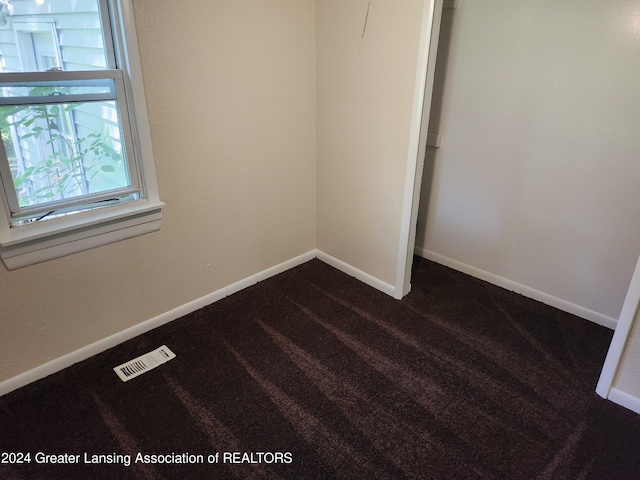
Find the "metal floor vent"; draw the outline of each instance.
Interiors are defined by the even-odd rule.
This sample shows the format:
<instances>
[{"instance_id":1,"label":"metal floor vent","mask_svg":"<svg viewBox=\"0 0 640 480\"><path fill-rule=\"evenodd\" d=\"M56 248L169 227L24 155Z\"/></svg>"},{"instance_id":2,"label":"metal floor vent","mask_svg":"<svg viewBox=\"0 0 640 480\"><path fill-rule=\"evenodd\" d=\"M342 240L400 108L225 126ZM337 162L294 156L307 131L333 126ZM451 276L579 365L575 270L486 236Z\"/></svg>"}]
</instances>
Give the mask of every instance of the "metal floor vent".
<instances>
[{"instance_id":1,"label":"metal floor vent","mask_svg":"<svg viewBox=\"0 0 640 480\"><path fill-rule=\"evenodd\" d=\"M134 378L176 357L176 355L166 346L164 345L153 351L136 358L114 368L114 370L121 379L121 380L125 382Z\"/></svg>"}]
</instances>

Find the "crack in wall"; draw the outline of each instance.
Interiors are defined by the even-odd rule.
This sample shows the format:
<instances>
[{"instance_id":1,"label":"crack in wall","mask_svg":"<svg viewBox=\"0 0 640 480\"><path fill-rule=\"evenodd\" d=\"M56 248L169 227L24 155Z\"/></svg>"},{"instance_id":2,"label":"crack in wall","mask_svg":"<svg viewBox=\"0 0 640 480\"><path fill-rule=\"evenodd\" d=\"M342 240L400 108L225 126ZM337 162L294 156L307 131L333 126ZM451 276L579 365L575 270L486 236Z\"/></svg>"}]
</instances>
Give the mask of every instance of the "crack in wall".
<instances>
[{"instance_id":1,"label":"crack in wall","mask_svg":"<svg viewBox=\"0 0 640 480\"><path fill-rule=\"evenodd\" d=\"M363 39L367 28L367 24L370 10L371 4L371 0L369 0L365 18L363 30L361 35L361 39Z\"/></svg>"}]
</instances>

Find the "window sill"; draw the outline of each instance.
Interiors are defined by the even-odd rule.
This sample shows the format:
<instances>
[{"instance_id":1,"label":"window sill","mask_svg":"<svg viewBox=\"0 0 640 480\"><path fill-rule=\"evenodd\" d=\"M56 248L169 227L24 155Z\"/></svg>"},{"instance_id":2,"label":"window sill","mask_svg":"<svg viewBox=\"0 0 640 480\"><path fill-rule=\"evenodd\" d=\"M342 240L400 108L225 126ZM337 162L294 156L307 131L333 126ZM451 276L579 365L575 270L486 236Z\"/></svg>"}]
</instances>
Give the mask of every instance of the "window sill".
<instances>
[{"instance_id":1,"label":"window sill","mask_svg":"<svg viewBox=\"0 0 640 480\"><path fill-rule=\"evenodd\" d=\"M159 230L161 225L163 203L159 201L148 201L143 200L113 207L106 207L100 212L85 212L45 221L41 223L22 226L0 232L0 256L8 269L12 270L86 250L122 240Z\"/></svg>"}]
</instances>

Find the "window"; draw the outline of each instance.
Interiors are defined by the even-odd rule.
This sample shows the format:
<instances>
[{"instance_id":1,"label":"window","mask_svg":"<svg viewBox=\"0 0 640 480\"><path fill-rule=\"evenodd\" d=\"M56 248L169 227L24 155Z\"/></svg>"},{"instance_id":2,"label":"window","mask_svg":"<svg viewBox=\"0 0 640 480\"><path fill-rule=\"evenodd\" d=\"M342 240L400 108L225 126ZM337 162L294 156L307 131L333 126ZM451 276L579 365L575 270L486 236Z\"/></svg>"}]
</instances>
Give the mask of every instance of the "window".
<instances>
[{"instance_id":1,"label":"window","mask_svg":"<svg viewBox=\"0 0 640 480\"><path fill-rule=\"evenodd\" d=\"M0 254L9 270L160 229L162 203L158 197L132 13L131 0L13 0L2 12L0 31L0 194Z\"/></svg>"}]
</instances>

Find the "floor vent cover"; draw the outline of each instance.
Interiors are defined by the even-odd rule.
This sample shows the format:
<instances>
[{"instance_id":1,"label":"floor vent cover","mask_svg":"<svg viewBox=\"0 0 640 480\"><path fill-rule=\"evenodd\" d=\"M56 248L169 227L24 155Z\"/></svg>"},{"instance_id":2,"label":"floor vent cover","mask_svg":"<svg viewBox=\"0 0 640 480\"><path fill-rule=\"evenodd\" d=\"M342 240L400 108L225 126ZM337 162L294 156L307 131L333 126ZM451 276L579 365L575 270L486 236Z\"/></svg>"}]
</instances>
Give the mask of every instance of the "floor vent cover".
<instances>
[{"instance_id":1,"label":"floor vent cover","mask_svg":"<svg viewBox=\"0 0 640 480\"><path fill-rule=\"evenodd\" d=\"M114 370L121 379L121 380L125 382L134 378L176 357L176 356L167 346L163 345L163 346L153 351L125 363L114 368Z\"/></svg>"}]
</instances>

